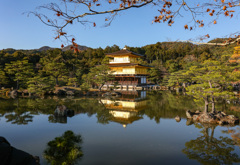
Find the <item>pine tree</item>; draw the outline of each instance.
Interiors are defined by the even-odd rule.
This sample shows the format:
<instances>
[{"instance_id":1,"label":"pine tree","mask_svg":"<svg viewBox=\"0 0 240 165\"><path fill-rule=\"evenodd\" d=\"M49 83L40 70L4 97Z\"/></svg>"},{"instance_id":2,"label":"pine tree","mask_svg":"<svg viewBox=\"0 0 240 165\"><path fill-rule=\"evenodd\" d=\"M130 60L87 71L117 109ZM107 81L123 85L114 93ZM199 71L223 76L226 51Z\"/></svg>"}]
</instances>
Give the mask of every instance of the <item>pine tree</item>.
<instances>
[{"instance_id":1,"label":"pine tree","mask_svg":"<svg viewBox=\"0 0 240 165\"><path fill-rule=\"evenodd\" d=\"M54 82L48 77L42 77L38 75L34 77L29 79L28 83L27 81L28 87L28 92L30 93L34 93L38 95L43 95L48 92L52 90L53 90L54 86Z\"/></svg>"},{"instance_id":2,"label":"pine tree","mask_svg":"<svg viewBox=\"0 0 240 165\"><path fill-rule=\"evenodd\" d=\"M4 71L0 68L0 87L3 85L7 84L9 82L7 77Z\"/></svg>"},{"instance_id":3,"label":"pine tree","mask_svg":"<svg viewBox=\"0 0 240 165\"><path fill-rule=\"evenodd\" d=\"M188 75L192 74L192 81L196 83L191 85L187 87L187 94L192 95L195 99L196 101L203 100L204 100L205 104L205 108L204 112L207 113L208 111L208 106L210 102L212 105L212 113L215 113L215 105L216 99L220 97L223 98L229 97L233 95L233 93L227 90L230 85L231 81L235 78L232 75L234 68L225 64L221 64L219 61L207 60L202 64L202 65L189 67L191 69L185 73Z\"/></svg>"},{"instance_id":4,"label":"pine tree","mask_svg":"<svg viewBox=\"0 0 240 165\"><path fill-rule=\"evenodd\" d=\"M11 63L7 63L4 70L6 71L6 73L10 75L14 81L16 81L17 85L16 89L17 88L18 90L21 82L21 85L25 85L29 78L31 78L34 74L33 67L31 63L27 62L29 61L25 59L21 60L15 61L11 61Z\"/></svg>"}]
</instances>

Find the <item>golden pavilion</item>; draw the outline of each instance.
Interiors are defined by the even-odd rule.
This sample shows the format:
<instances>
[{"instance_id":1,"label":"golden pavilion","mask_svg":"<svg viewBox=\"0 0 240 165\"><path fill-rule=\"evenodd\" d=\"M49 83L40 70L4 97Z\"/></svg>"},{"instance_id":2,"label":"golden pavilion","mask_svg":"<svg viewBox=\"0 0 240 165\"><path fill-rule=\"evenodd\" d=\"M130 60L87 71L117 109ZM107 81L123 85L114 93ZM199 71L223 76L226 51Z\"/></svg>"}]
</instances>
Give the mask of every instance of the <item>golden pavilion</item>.
<instances>
[{"instance_id":1,"label":"golden pavilion","mask_svg":"<svg viewBox=\"0 0 240 165\"><path fill-rule=\"evenodd\" d=\"M147 70L149 66L142 65L138 63L138 59L144 57L144 56L128 50L127 51L126 47L121 50L116 52L106 54L106 56L110 58L109 65L111 71L115 77L115 79L111 81L108 81L105 85L109 86L113 84L115 83L113 82L118 82L118 85L120 85L122 89L125 88L129 89L130 88L134 88L138 86L146 86L147 84L147 77L148 75Z\"/></svg>"}]
</instances>

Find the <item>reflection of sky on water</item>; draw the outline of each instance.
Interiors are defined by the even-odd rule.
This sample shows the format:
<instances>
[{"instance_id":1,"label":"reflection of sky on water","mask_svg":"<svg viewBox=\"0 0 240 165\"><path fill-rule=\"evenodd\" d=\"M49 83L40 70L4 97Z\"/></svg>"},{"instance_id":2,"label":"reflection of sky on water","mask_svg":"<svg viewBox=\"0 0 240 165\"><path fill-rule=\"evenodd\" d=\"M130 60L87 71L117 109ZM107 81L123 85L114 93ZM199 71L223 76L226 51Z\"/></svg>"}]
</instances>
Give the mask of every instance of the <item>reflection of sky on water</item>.
<instances>
[{"instance_id":1,"label":"reflection of sky on water","mask_svg":"<svg viewBox=\"0 0 240 165\"><path fill-rule=\"evenodd\" d=\"M173 118L177 115L185 116L186 105L190 107L195 105L189 100L185 101L185 99L171 94L153 95L149 95L151 101L146 99L144 94L137 95L139 97L125 95L121 98L116 98L110 101L118 102L121 107L113 110L115 104L109 108L100 104L98 99L87 99L59 101L66 104L66 106L75 111L76 115L72 117L67 117L67 123L53 123L49 122L49 116L53 114L55 105L54 100L48 100L51 104L51 108L41 106L45 100L38 100L36 107L32 99L31 106L46 114L33 115L33 121L25 125L10 124L12 122L6 122L7 119L3 116L0 120L0 136L4 136L12 145L33 155L38 155L41 159L41 164L47 164L43 157L43 151L47 148L47 143L55 138L61 136L66 130L71 130L76 134L80 134L83 139L82 150L84 155L82 159L79 163L84 165L101 164L107 165L118 164L135 164L140 165L153 164L200 164L198 161L189 159L182 151L185 147L185 143L194 140L203 135L194 125L186 126L186 119L182 118L181 122L176 122ZM124 128L112 118L107 118L109 123L105 124L99 123L99 117L104 117L109 115L108 111L122 111L136 112L136 115L142 117L138 120L134 120ZM226 130L229 128L217 126L214 132L214 137L218 138L221 136L232 138L229 134L223 134L221 130ZM240 156L240 151L237 145L234 152ZM129 102L143 103L142 104L125 104ZM25 100L18 100L23 105ZM135 105L144 105L143 108ZM91 115L86 113L91 110ZM157 117L160 122L155 122ZM237 126L232 129L240 128L240 126ZM121 99L124 100L124 104L121 103ZM129 105L132 107L129 109Z\"/></svg>"},{"instance_id":2,"label":"reflection of sky on water","mask_svg":"<svg viewBox=\"0 0 240 165\"><path fill-rule=\"evenodd\" d=\"M69 119L67 124L49 123L47 115L42 115L34 116L34 122L30 123L27 125L12 125L9 123L5 123L4 118L1 119L0 124L1 135L8 139L9 142L14 146L34 155L38 155L41 157L43 151L46 147L47 142L51 141L56 137L62 135L67 130L71 130L77 134L81 134L83 141L82 149L84 154L81 164L157 164L162 163L173 164L181 162L181 164L197 164L196 160L190 160L181 152L186 142L192 139L196 139L200 134L199 129L195 129L194 125L186 126L186 121L184 118L179 124L173 119L162 119L159 124L145 116L144 119L138 121L131 124L126 128L121 127L118 123L112 123L105 125L97 123L97 120L95 116L89 117L86 115L81 114ZM216 127L214 136L218 138L221 134L221 130L226 130L226 127ZM43 164L47 163L43 160L40 160ZM238 146L237 152L240 153Z\"/></svg>"}]
</instances>

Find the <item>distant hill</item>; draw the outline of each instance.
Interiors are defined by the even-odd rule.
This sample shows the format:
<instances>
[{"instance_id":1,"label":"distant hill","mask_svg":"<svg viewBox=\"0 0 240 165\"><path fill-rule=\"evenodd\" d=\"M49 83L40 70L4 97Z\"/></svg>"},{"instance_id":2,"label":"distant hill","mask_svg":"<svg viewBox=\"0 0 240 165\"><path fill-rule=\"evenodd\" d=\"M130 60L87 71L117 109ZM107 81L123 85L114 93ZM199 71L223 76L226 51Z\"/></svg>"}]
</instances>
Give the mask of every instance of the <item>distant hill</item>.
<instances>
[{"instance_id":1,"label":"distant hill","mask_svg":"<svg viewBox=\"0 0 240 165\"><path fill-rule=\"evenodd\" d=\"M4 49L3 48L4 52L11 54L15 52L16 50L12 48L6 48L8 49ZM0 51L1 51L1 50L0 49Z\"/></svg>"},{"instance_id":2,"label":"distant hill","mask_svg":"<svg viewBox=\"0 0 240 165\"><path fill-rule=\"evenodd\" d=\"M89 48L90 47L79 45L78 44L78 49L81 50L85 50ZM61 50L65 51L70 50L70 49L72 45L69 45L65 47Z\"/></svg>"},{"instance_id":3,"label":"distant hill","mask_svg":"<svg viewBox=\"0 0 240 165\"><path fill-rule=\"evenodd\" d=\"M44 46L38 49L34 49L41 52L42 51L51 50L52 49L56 49L48 46ZM85 50L89 48L90 47L79 45L78 44L78 49L81 50ZM64 51L70 50L70 49L72 45L69 45L65 47L61 50Z\"/></svg>"},{"instance_id":4,"label":"distant hill","mask_svg":"<svg viewBox=\"0 0 240 165\"><path fill-rule=\"evenodd\" d=\"M35 50L42 52L41 51L51 50L49 49L55 49L48 46L44 46L38 49Z\"/></svg>"},{"instance_id":5,"label":"distant hill","mask_svg":"<svg viewBox=\"0 0 240 165\"><path fill-rule=\"evenodd\" d=\"M4 51L10 54L14 53L16 51L22 51L26 52L24 51L31 52L40 52L49 50L54 49L56 49L48 46L42 46L44 47L40 47L39 49L32 49L28 50L20 49L15 49L11 48L3 49ZM78 49L83 51L84 50L88 49L90 47L79 45L78 44ZM72 45L69 45L65 47L61 50L64 51L70 50L71 46Z\"/></svg>"}]
</instances>

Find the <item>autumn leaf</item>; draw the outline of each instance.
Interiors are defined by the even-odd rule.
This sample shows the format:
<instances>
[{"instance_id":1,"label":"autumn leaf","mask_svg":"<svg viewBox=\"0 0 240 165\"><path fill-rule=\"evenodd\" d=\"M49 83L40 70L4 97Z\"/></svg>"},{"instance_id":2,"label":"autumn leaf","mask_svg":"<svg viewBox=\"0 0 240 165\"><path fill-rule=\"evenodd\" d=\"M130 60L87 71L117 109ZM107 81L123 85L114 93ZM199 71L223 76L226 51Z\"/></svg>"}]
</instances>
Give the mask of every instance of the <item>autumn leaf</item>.
<instances>
[{"instance_id":1,"label":"autumn leaf","mask_svg":"<svg viewBox=\"0 0 240 165\"><path fill-rule=\"evenodd\" d=\"M79 51L79 49L78 48L74 48L74 53L78 53Z\"/></svg>"},{"instance_id":2,"label":"autumn leaf","mask_svg":"<svg viewBox=\"0 0 240 165\"><path fill-rule=\"evenodd\" d=\"M224 1L226 0L221 0L222 3L226 2Z\"/></svg>"},{"instance_id":3,"label":"autumn leaf","mask_svg":"<svg viewBox=\"0 0 240 165\"><path fill-rule=\"evenodd\" d=\"M93 26L96 27L96 23L94 21Z\"/></svg>"},{"instance_id":4,"label":"autumn leaf","mask_svg":"<svg viewBox=\"0 0 240 165\"><path fill-rule=\"evenodd\" d=\"M227 7L225 6L223 6L223 10L226 10Z\"/></svg>"},{"instance_id":5,"label":"autumn leaf","mask_svg":"<svg viewBox=\"0 0 240 165\"><path fill-rule=\"evenodd\" d=\"M224 14L225 16L229 16L229 12L227 10Z\"/></svg>"},{"instance_id":6,"label":"autumn leaf","mask_svg":"<svg viewBox=\"0 0 240 165\"><path fill-rule=\"evenodd\" d=\"M205 36L205 37L210 38L209 34L208 34L206 35Z\"/></svg>"},{"instance_id":7,"label":"autumn leaf","mask_svg":"<svg viewBox=\"0 0 240 165\"><path fill-rule=\"evenodd\" d=\"M184 28L187 29L188 29L188 25L184 25Z\"/></svg>"},{"instance_id":8,"label":"autumn leaf","mask_svg":"<svg viewBox=\"0 0 240 165\"><path fill-rule=\"evenodd\" d=\"M64 45L62 43L61 48L64 48Z\"/></svg>"},{"instance_id":9,"label":"autumn leaf","mask_svg":"<svg viewBox=\"0 0 240 165\"><path fill-rule=\"evenodd\" d=\"M75 40L75 38L72 38L72 42L76 41Z\"/></svg>"},{"instance_id":10,"label":"autumn leaf","mask_svg":"<svg viewBox=\"0 0 240 165\"><path fill-rule=\"evenodd\" d=\"M214 20L213 24L216 24L217 22L218 21Z\"/></svg>"},{"instance_id":11,"label":"autumn leaf","mask_svg":"<svg viewBox=\"0 0 240 165\"><path fill-rule=\"evenodd\" d=\"M202 22L199 26L199 27L203 27L204 25Z\"/></svg>"},{"instance_id":12,"label":"autumn leaf","mask_svg":"<svg viewBox=\"0 0 240 165\"><path fill-rule=\"evenodd\" d=\"M60 35L65 35L67 33L65 32L59 32Z\"/></svg>"},{"instance_id":13,"label":"autumn leaf","mask_svg":"<svg viewBox=\"0 0 240 165\"><path fill-rule=\"evenodd\" d=\"M56 38L55 36L55 40L59 38L59 34Z\"/></svg>"},{"instance_id":14,"label":"autumn leaf","mask_svg":"<svg viewBox=\"0 0 240 165\"><path fill-rule=\"evenodd\" d=\"M68 23L72 24L72 20L67 20Z\"/></svg>"}]
</instances>

